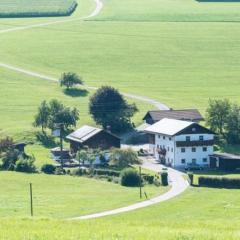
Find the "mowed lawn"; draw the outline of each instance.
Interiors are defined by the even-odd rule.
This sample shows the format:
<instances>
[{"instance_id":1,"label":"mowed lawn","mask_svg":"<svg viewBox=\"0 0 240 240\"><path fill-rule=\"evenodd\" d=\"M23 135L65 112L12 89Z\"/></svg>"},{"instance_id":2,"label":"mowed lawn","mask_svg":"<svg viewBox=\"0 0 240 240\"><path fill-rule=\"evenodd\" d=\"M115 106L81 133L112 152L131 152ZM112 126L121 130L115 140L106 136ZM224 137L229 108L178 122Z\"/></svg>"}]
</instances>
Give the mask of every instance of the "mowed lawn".
<instances>
[{"instance_id":1,"label":"mowed lawn","mask_svg":"<svg viewBox=\"0 0 240 240\"><path fill-rule=\"evenodd\" d=\"M10 172L0 172L0 186L1 190L0 199L0 218L7 217L28 217L30 214L29 182L33 184L33 191L34 213L36 218L46 217L51 218L68 218L81 215L109 210L119 207L126 206L132 203L140 201L139 194L139 188L129 188L120 186L120 184L110 183L106 181L87 178L83 177L63 176L59 176L40 174L26 174ZM168 190L168 187L156 187L153 185L148 185L144 188L150 198L159 195Z\"/></svg>"},{"instance_id":2,"label":"mowed lawn","mask_svg":"<svg viewBox=\"0 0 240 240\"><path fill-rule=\"evenodd\" d=\"M121 239L142 240L150 239L183 240L208 240L212 239L229 240L237 240L240 236L239 227L240 229L240 190L209 189L207 188L191 188L181 196L166 202L147 208L127 213L94 220L80 221L61 221L45 219L33 219L5 218L0 224L0 238L15 240L24 238L31 239L49 239L53 240L82 239L96 239L117 240Z\"/></svg>"}]
</instances>

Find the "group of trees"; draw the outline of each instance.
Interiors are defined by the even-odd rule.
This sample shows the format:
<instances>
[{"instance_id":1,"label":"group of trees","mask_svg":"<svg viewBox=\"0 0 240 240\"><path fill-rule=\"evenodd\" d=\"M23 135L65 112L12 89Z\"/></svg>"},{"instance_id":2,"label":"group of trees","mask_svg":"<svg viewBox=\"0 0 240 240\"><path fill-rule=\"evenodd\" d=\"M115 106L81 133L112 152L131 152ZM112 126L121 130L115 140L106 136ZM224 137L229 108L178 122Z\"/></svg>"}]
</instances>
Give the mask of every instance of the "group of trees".
<instances>
[{"instance_id":1,"label":"group of trees","mask_svg":"<svg viewBox=\"0 0 240 240\"><path fill-rule=\"evenodd\" d=\"M134 126L131 119L138 110L135 104L129 104L124 97L120 94L118 90L112 87L108 86L103 86L96 91L90 99L89 104L89 111L96 124L101 125L105 129L110 128L111 131L118 132L123 131ZM75 125L79 118L79 113L77 109L64 106L60 101L54 99L49 102L43 101L40 105L37 113L35 117L33 125L36 127L41 127L43 134L47 128L53 130L56 123L61 123L64 125L64 129L66 130ZM69 72L67 73L63 73L59 80L60 86L65 86L68 90L76 85L82 85L83 81L80 76L74 73Z\"/></svg>"},{"instance_id":2,"label":"group of trees","mask_svg":"<svg viewBox=\"0 0 240 240\"><path fill-rule=\"evenodd\" d=\"M24 153L21 152L14 148L14 142L12 138L7 137L5 138L0 139L0 154L1 166L0 164L1 169L11 171L28 172L28 173L37 171L36 170L36 168L34 164L35 160L34 156L29 156Z\"/></svg>"},{"instance_id":3,"label":"group of trees","mask_svg":"<svg viewBox=\"0 0 240 240\"><path fill-rule=\"evenodd\" d=\"M61 102L55 99L53 99L48 104L48 102L44 100L40 105L38 109L38 111L35 117L33 125L36 127L41 127L43 133L45 133L46 128L48 128L52 130L54 129L56 124L61 123L64 129L64 130L68 130L69 128L74 126L75 127L77 122L79 119L79 112L76 108L72 108L64 106Z\"/></svg>"},{"instance_id":4,"label":"group of trees","mask_svg":"<svg viewBox=\"0 0 240 240\"><path fill-rule=\"evenodd\" d=\"M224 100L218 99L220 100L209 100L209 105L206 112L207 112L206 122L209 127L222 138L226 140L228 143L233 144L239 144L240 142L240 107L237 103L233 103L231 102L227 99L222 99Z\"/></svg>"}]
</instances>

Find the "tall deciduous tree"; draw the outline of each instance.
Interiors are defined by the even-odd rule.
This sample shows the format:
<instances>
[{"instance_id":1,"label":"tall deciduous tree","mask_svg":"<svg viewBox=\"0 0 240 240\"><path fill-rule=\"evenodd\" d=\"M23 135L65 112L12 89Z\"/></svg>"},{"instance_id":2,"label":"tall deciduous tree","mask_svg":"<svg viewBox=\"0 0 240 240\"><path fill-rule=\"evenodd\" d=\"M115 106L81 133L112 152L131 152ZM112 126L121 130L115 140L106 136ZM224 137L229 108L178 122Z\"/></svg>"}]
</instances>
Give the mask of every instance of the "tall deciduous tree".
<instances>
[{"instance_id":1,"label":"tall deciduous tree","mask_svg":"<svg viewBox=\"0 0 240 240\"><path fill-rule=\"evenodd\" d=\"M226 99L222 100L215 100L210 99L209 101L209 105L206 111L207 115L206 120L207 125L211 128L210 129L223 136L225 135L225 131L226 125L228 121L229 116L231 109L231 105L230 101Z\"/></svg>"},{"instance_id":2,"label":"tall deciduous tree","mask_svg":"<svg viewBox=\"0 0 240 240\"><path fill-rule=\"evenodd\" d=\"M38 109L38 113L36 114L35 119L33 125L36 127L41 126L44 134L44 128L48 128L53 130L55 128L55 124L61 123L64 127L64 130L67 130L69 127L76 126L76 124L79 119L79 112L76 108L72 108L64 106L61 102L55 99L53 99L48 103L45 101L43 101Z\"/></svg>"},{"instance_id":3,"label":"tall deciduous tree","mask_svg":"<svg viewBox=\"0 0 240 240\"><path fill-rule=\"evenodd\" d=\"M136 151L135 153L132 149L128 148L129 149L113 149L110 154L110 165L116 166L120 168L124 168L134 164L138 164L141 163L141 162L138 157Z\"/></svg>"},{"instance_id":4,"label":"tall deciduous tree","mask_svg":"<svg viewBox=\"0 0 240 240\"><path fill-rule=\"evenodd\" d=\"M38 111L36 115L35 116L35 117L33 125L36 127L41 127L43 133L45 133L45 129L48 127L48 123L50 111L50 109L46 101L44 100L40 105L38 109Z\"/></svg>"},{"instance_id":5,"label":"tall deciduous tree","mask_svg":"<svg viewBox=\"0 0 240 240\"><path fill-rule=\"evenodd\" d=\"M81 85L83 84L83 81L80 76L79 76L75 73L69 72L67 73L63 73L62 76L61 76L59 81L61 86L64 86L68 88L66 89L68 89L78 84Z\"/></svg>"},{"instance_id":6,"label":"tall deciduous tree","mask_svg":"<svg viewBox=\"0 0 240 240\"><path fill-rule=\"evenodd\" d=\"M97 90L95 94L91 97L89 105L89 111L96 123L102 125L105 129L110 126L113 131L119 131L125 128L132 126L131 118L138 110L135 104L129 104L117 90L109 86L103 86Z\"/></svg>"},{"instance_id":7,"label":"tall deciduous tree","mask_svg":"<svg viewBox=\"0 0 240 240\"><path fill-rule=\"evenodd\" d=\"M228 143L235 144L240 143L240 106L236 105L238 104L233 104L230 111L226 125L226 136Z\"/></svg>"}]
</instances>

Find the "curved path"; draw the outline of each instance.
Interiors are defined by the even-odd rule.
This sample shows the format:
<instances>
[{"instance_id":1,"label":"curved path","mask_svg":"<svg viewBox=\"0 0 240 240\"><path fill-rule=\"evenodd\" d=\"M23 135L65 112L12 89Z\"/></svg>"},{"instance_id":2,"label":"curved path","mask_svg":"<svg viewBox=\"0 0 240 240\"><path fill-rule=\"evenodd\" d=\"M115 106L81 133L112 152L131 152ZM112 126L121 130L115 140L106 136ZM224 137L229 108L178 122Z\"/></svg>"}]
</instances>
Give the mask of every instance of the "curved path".
<instances>
[{"instance_id":1,"label":"curved path","mask_svg":"<svg viewBox=\"0 0 240 240\"><path fill-rule=\"evenodd\" d=\"M170 199L182 193L189 185L187 181L183 179L182 173L173 169L169 168L168 172L170 181L171 189L163 195L141 202L125 207L103 212L99 213L82 216L74 218L74 220L85 219L89 219L101 217L126 212L156 204ZM58 24L68 22L83 20L96 16L99 14L103 6L102 0L94 0L96 4L96 7L93 12L89 15L85 17L73 18L67 19L63 19L49 22L17 27L6 29L0 30L0 34L16 31L24 30L33 28L42 27L54 24ZM0 63L0 67L31 76L39 78L50 81L58 82L58 79L40 73L10 65L5 63ZM153 105L157 108L163 110L169 109L166 105L153 99L147 97L135 95L134 94L122 93L123 95L127 97L145 102ZM162 166L152 160L153 161L144 161L143 167L157 172L161 171ZM86 88L91 89L98 89L95 87L86 86Z\"/></svg>"},{"instance_id":2,"label":"curved path","mask_svg":"<svg viewBox=\"0 0 240 240\"><path fill-rule=\"evenodd\" d=\"M127 212L146 207L166 201L180 194L186 190L188 188L189 184L182 176L182 172L175 170L171 168L168 168L169 182L171 186L171 189L167 192L157 197L141 202L124 207L108 211L104 211L104 212L86 215L78 217L72 218L69 220L81 220L98 218L111 215ZM149 161L150 160L145 160L142 166L142 167L153 171L160 172L162 169L162 165L158 164L157 162L153 160Z\"/></svg>"}]
</instances>

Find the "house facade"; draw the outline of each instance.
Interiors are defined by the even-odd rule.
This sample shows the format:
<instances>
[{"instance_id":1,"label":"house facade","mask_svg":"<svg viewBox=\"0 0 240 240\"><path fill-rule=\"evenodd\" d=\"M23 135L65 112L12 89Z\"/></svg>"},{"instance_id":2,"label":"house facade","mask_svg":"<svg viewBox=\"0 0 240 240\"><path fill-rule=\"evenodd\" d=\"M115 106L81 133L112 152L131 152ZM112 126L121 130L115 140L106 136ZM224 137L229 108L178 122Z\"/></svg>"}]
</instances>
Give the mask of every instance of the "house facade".
<instances>
[{"instance_id":1,"label":"house facade","mask_svg":"<svg viewBox=\"0 0 240 240\"><path fill-rule=\"evenodd\" d=\"M210 155L213 154L214 137L214 133L208 129L194 122L184 121L172 119L165 118L145 129L145 133L149 133L149 141L150 151L156 159L161 161L161 163L174 167L181 168L185 167L188 164L197 164L203 166L209 166L210 162Z\"/></svg>"}]
</instances>

